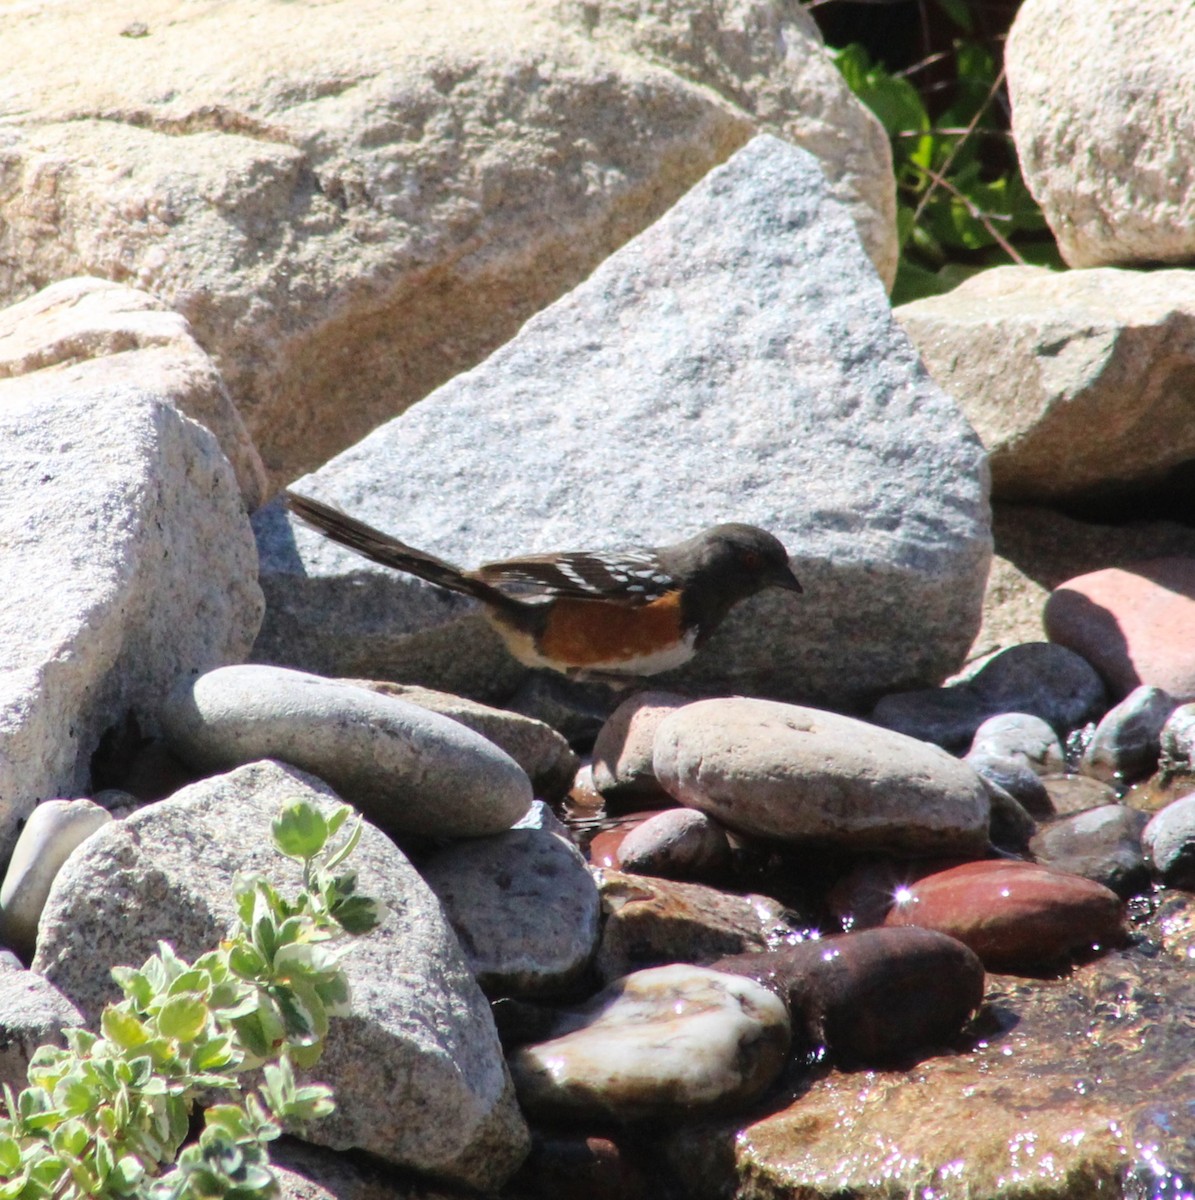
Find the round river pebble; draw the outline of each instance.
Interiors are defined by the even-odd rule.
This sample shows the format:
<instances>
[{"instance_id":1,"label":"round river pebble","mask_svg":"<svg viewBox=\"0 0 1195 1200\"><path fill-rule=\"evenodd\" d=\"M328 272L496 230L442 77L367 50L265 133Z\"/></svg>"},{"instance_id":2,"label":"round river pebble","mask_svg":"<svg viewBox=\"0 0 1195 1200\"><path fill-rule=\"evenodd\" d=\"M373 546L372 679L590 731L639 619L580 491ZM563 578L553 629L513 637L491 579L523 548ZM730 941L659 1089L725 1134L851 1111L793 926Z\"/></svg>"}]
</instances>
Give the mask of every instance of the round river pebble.
<instances>
[{"instance_id":1,"label":"round river pebble","mask_svg":"<svg viewBox=\"0 0 1195 1200\"><path fill-rule=\"evenodd\" d=\"M656 776L681 803L705 812L733 831L779 840L845 846L854 851L881 847L929 853L980 852L987 842L990 807L984 784L971 768L938 748L873 725L825 711L762 700L735 698L692 703L666 717L657 730L654 754Z\"/></svg>"}]
</instances>

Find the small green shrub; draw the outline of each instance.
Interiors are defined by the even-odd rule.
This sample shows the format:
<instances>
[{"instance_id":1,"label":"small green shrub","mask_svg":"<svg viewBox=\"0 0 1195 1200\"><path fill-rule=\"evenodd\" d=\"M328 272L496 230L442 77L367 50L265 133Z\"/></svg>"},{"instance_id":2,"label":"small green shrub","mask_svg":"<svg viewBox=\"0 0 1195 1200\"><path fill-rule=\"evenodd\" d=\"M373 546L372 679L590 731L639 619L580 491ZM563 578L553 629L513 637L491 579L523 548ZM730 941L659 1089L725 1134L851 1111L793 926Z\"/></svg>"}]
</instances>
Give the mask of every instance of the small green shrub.
<instances>
[{"instance_id":1,"label":"small green shrub","mask_svg":"<svg viewBox=\"0 0 1195 1200\"><path fill-rule=\"evenodd\" d=\"M334 1099L326 1085L298 1085L293 1067L313 1065L319 1059L330 1018L349 1012L349 987L339 964L348 947L329 943L370 930L380 918L377 903L357 894L354 873L337 870L360 841L361 821L340 835L351 810L343 805L328 819L306 801L284 807L272 828L278 851L303 863L303 890L290 901L261 877L236 880L238 926L227 941L189 965L165 943L141 968L115 967L112 972L126 999L104 1008L98 1033L69 1029L66 1049L43 1045L32 1058L26 1088L17 1095L5 1088L6 1115L0 1119L0 1200L74 1200L79 1197L146 1197L150 1200L253 1200L278 1194L266 1147L285 1124L302 1125L332 1112ZM198 1094L211 1089L226 1089L230 1098L206 1109L199 1139L182 1151ZM243 1094L237 1076L262 1066L264 1078L255 1091Z\"/></svg>"},{"instance_id":2,"label":"small green shrub","mask_svg":"<svg viewBox=\"0 0 1195 1200\"><path fill-rule=\"evenodd\" d=\"M891 141L897 186L897 218L901 257L892 299L894 304L948 291L970 275L999 263L1032 263L1054 267L1063 265L1042 214L1022 178L1008 131L997 118L995 102L1003 86L1003 71L990 47L965 37L955 40L952 58L956 73L949 105L932 118L924 96L910 80L914 72L894 73L872 60L865 48L854 43L832 53L851 90L879 119ZM965 28L968 7L959 0L948 7L951 17Z\"/></svg>"}]
</instances>

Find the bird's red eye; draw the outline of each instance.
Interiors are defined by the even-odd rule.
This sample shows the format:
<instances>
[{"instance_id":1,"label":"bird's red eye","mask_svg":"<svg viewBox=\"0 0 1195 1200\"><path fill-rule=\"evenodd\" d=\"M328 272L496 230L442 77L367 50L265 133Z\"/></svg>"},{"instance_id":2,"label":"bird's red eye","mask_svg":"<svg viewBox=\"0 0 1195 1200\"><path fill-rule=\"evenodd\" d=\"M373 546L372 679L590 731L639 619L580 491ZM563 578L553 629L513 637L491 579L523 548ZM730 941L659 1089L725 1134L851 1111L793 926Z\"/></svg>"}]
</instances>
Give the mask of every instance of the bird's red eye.
<instances>
[{"instance_id":1,"label":"bird's red eye","mask_svg":"<svg viewBox=\"0 0 1195 1200\"><path fill-rule=\"evenodd\" d=\"M744 566L751 570L757 570L762 564L762 559L759 553L753 550L749 550L744 553L742 561Z\"/></svg>"}]
</instances>

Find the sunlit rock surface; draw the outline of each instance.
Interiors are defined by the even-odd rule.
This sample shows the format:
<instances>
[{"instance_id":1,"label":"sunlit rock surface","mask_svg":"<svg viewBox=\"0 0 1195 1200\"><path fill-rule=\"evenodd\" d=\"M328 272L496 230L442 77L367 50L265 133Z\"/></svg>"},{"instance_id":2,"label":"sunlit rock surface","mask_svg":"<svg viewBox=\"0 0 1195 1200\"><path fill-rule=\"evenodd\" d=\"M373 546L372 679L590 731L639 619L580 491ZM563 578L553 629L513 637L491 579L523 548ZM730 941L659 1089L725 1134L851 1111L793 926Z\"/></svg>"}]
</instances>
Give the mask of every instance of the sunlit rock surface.
<instances>
[{"instance_id":1,"label":"sunlit rock surface","mask_svg":"<svg viewBox=\"0 0 1195 1200\"><path fill-rule=\"evenodd\" d=\"M989 980L988 1013L977 1025L979 1041L967 1052L925 1060L901 1072L825 1072L794 1088L791 1104L752 1124L708 1123L672 1137L666 1153L691 1200L731 1196L741 1200L813 1200L848 1195L857 1200L915 1196L922 1200L1086 1200L1097 1197L1179 1197L1195 1172L1195 1066L1191 1051L1195 1006L1195 898L1178 892L1166 894L1154 918L1138 930L1138 944L1078 969L1068 979L1032 980L998 976Z\"/></svg>"}]
</instances>

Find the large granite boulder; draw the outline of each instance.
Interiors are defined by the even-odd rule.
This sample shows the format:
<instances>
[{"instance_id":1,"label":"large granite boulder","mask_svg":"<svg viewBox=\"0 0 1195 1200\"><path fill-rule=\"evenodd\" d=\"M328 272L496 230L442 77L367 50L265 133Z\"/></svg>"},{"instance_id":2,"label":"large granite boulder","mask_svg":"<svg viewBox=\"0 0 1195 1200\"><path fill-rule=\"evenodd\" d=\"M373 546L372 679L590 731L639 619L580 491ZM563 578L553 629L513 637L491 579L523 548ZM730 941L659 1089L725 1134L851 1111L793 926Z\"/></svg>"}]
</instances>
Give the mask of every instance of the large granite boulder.
<instances>
[{"instance_id":1,"label":"large granite boulder","mask_svg":"<svg viewBox=\"0 0 1195 1200\"><path fill-rule=\"evenodd\" d=\"M664 544L726 519L762 524L786 543L806 594L771 591L739 606L693 663L665 680L703 688L752 691L837 705L858 705L886 690L939 680L957 667L975 632L991 548L984 450L958 409L931 381L898 324L846 212L832 199L815 159L773 137L759 137L698 185L662 219L610 258L584 284L531 321L497 353L295 486L418 546L465 565L525 552ZM254 658L332 674L373 673L467 693L500 694L518 675L474 603L370 563L290 521L280 505L270 505L255 518L269 612Z\"/></svg>"},{"instance_id":2,"label":"large granite boulder","mask_svg":"<svg viewBox=\"0 0 1195 1200\"><path fill-rule=\"evenodd\" d=\"M263 465L214 363L196 342L186 319L146 292L103 279L79 277L57 282L0 312L0 408L9 396L41 395L47 398L85 391L98 396L115 389L132 388L169 402L186 415L206 426L216 437L234 469L247 508L255 510L266 496L266 481Z\"/></svg>"},{"instance_id":3,"label":"large granite boulder","mask_svg":"<svg viewBox=\"0 0 1195 1200\"><path fill-rule=\"evenodd\" d=\"M1063 0L1025 0L1010 31L1005 52L1015 143L1027 184L1041 206L1066 261L1073 267L1189 262L1195 255L1195 96L1195 23L1186 0L1088 0L1079 6Z\"/></svg>"},{"instance_id":4,"label":"large granite boulder","mask_svg":"<svg viewBox=\"0 0 1195 1200\"><path fill-rule=\"evenodd\" d=\"M40 799L84 795L89 789L92 758L106 732L123 728L132 717L141 734L156 732L156 708L176 677L244 659L258 629L262 608L252 533L233 471L211 434L171 405L131 385L46 394L34 384L27 395L12 381L0 402L0 798L0 858L10 853L19 823Z\"/></svg>"},{"instance_id":5,"label":"large granite boulder","mask_svg":"<svg viewBox=\"0 0 1195 1200\"><path fill-rule=\"evenodd\" d=\"M5 67L0 85L0 302L25 297L50 279L84 273L125 281L152 292L189 320L201 345L216 358L276 484L318 464L509 339L525 319L568 289L761 128L816 152L858 220L882 274L891 279L896 259L893 181L887 139L831 63L812 20L795 0L670 2L341 0L302 6L247 0L230 7L197 0L145 0L133 12L116 0L70 0L0 10Z\"/></svg>"},{"instance_id":6,"label":"large granite boulder","mask_svg":"<svg viewBox=\"0 0 1195 1200\"><path fill-rule=\"evenodd\" d=\"M1195 424L1189 419L1192 376L1195 372L1195 272L1184 270L1145 272L1106 268L1058 273L1039 268L1008 266L979 273L949 293L902 306L896 313L936 381L957 401L990 452L994 499L1055 501L1150 484L1195 456Z\"/></svg>"}]
</instances>

